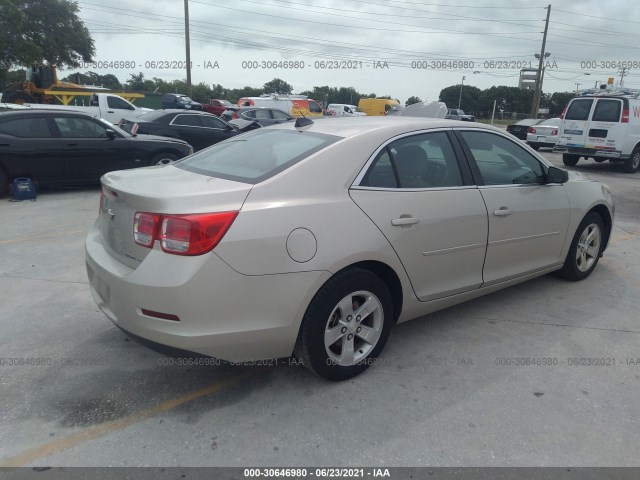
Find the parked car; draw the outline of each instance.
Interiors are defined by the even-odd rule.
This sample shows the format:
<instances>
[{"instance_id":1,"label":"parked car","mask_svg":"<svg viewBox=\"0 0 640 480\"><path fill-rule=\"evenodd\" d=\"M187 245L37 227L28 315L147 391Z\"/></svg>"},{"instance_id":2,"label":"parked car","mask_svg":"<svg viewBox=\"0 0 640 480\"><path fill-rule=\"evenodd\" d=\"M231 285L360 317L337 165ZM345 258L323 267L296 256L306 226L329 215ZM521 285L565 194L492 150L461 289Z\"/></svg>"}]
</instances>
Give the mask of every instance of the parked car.
<instances>
[{"instance_id":1,"label":"parked car","mask_svg":"<svg viewBox=\"0 0 640 480\"><path fill-rule=\"evenodd\" d=\"M60 185L87 184L97 182L102 175L108 172L169 162L189 155L194 151L189 144L180 140L141 135L134 137L106 121L94 118L90 115L70 111L30 109L0 112L0 196L5 192L11 180L18 177L28 177L43 185Z\"/></svg>"},{"instance_id":2,"label":"parked car","mask_svg":"<svg viewBox=\"0 0 640 480\"><path fill-rule=\"evenodd\" d=\"M572 99L561 116L563 120L561 127L561 134L553 151L563 153L563 164L570 166L576 165L580 158L593 159L597 162L607 161L622 164L625 172L634 174L640 167L640 100L638 96L640 90L632 90L624 88L612 88L612 89L586 93L579 97Z\"/></svg>"},{"instance_id":3,"label":"parked car","mask_svg":"<svg viewBox=\"0 0 640 480\"><path fill-rule=\"evenodd\" d=\"M523 119L515 123L507 125L507 132L522 140L526 140L529 127L538 124L544 120L538 119Z\"/></svg>"},{"instance_id":4,"label":"parked car","mask_svg":"<svg viewBox=\"0 0 640 480\"><path fill-rule=\"evenodd\" d=\"M228 108L233 106L233 104L226 100L213 99L209 101L209 104L203 104L203 110L214 115L219 116Z\"/></svg>"},{"instance_id":5,"label":"parked car","mask_svg":"<svg viewBox=\"0 0 640 480\"><path fill-rule=\"evenodd\" d=\"M533 126L530 126L527 131L526 143L536 150L540 148L553 148L558 140L558 133L562 119L558 118L552 118L543 120Z\"/></svg>"},{"instance_id":6,"label":"parked car","mask_svg":"<svg viewBox=\"0 0 640 480\"><path fill-rule=\"evenodd\" d=\"M121 123L122 128L131 134L149 134L180 139L189 143L197 151L241 133L240 129L233 126L212 114L196 111L174 110L158 110L143 115L134 122L125 121Z\"/></svg>"},{"instance_id":7,"label":"parked car","mask_svg":"<svg viewBox=\"0 0 640 480\"><path fill-rule=\"evenodd\" d=\"M238 100L237 106L242 107L257 107L270 108L284 111L288 114L294 117L323 117L323 111L320 103L303 95L288 95L266 94L258 97L243 97Z\"/></svg>"},{"instance_id":8,"label":"parked car","mask_svg":"<svg viewBox=\"0 0 640 480\"><path fill-rule=\"evenodd\" d=\"M162 101L162 109L178 109L203 110L203 104L194 101L186 95L173 93L164 93Z\"/></svg>"},{"instance_id":9,"label":"parked car","mask_svg":"<svg viewBox=\"0 0 640 480\"><path fill-rule=\"evenodd\" d=\"M233 119L234 115L238 110L240 107L236 106L232 106L228 108L220 115L220 118L227 122ZM237 119L237 114L236 117Z\"/></svg>"},{"instance_id":10,"label":"parked car","mask_svg":"<svg viewBox=\"0 0 640 480\"><path fill-rule=\"evenodd\" d=\"M230 114L230 120L241 119L249 121L254 121L264 127L271 125L292 121L293 117L287 113L285 111L273 108L257 107L237 107L226 111L223 118L227 118Z\"/></svg>"},{"instance_id":11,"label":"parked car","mask_svg":"<svg viewBox=\"0 0 640 480\"><path fill-rule=\"evenodd\" d=\"M366 116L367 114L361 111L358 107L354 105L344 104L329 104L326 109L325 114L328 116L340 117L341 116Z\"/></svg>"},{"instance_id":12,"label":"parked car","mask_svg":"<svg viewBox=\"0 0 640 480\"><path fill-rule=\"evenodd\" d=\"M475 122L475 116L471 115L467 115L463 110L459 109L453 109L449 108L445 117L447 119Z\"/></svg>"},{"instance_id":13,"label":"parked car","mask_svg":"<svg viewBox=\"0 0 640 480\"><path fill-rule=\"evenodd\" d=\"M316 121L303 119L253 131L216 145L166 167L106 174L102 179L103 193L99 217L86 239L86 262L91 291L97 304L116 326L148 345L184 356L186 351L232 361L246 361L294 356L316 374L334 380L350 378L376 362L394 325L553 271L570 280L584 280L594 269L610 238L614 208L609 188L576 172L561 171L500 129L485 125L436 119L363 117Z\"/></svg>"}]
</instances>

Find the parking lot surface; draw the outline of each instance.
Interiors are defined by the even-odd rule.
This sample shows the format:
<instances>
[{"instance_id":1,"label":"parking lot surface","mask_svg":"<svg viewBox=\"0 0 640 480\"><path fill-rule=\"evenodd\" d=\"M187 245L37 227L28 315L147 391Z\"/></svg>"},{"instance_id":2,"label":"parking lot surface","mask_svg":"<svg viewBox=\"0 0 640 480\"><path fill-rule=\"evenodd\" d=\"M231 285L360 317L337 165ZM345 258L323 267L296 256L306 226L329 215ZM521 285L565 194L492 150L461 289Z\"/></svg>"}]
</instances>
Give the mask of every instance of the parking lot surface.
<instances>
[{"instance_id":1,"label":"parking lot surface","mask_svg":"<svg viewBox=\"0 0 640 480\"><path fill-rule=\"evenodd\" d=\"M180 365L126 338L96 307L89 291L84 262L84 238L98 211L99 188L43 191L37 202L0 202L0 396L0 466L40 465L61 466L554 466L640 466L640 268L640 174L629 175L611 165L583 161L573 168L610 185L617 205L611 244L594 273L582 282L570 283L549 275L395 327L379 363L355 379L339 383L324 382L293 362L250 366L218 365ZM543 151L545 156L561 167L561 156Z\"/></svg>"}]
</instances>

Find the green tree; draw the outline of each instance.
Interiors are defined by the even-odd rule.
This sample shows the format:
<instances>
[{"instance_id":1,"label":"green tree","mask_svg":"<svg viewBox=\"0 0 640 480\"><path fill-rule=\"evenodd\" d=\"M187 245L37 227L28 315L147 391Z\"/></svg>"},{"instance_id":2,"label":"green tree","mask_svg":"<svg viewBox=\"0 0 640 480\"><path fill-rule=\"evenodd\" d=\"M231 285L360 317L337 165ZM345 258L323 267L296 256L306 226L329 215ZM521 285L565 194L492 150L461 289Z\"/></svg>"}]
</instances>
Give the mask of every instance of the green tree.
<instances>
[{"instance_id":1,"label":"green tree","mask_svg":"<svg viewBox=\"0 0 640 480\"><path fill-rule=\"evenodd\" d=\"M555 116L559 116L562 112L564 108L575 95L575 92L555 92L550 95L544 95L541 105L545 108L549 108L549 114Z\"/></svg>"},{"instance_id":2,"label":"green tree","mask_svg":"<svg viewBox=\"0 0 640 480\"><path fill-rule=\"evenodd\" d=\"M461 93L461 84L458 84L447 87L440 92L439 101L443 102L450 108L457 108L459 103L462 110L471 112L483 110L481 100L481 95L482 91L476 87L468 85L462 85L462 96Z\"/></svg>"},{"instance_id":3,"label":"green tree","mask_svg":"<svg viewBox=\"0 0 640 480\"><path fill-rule=\"evenodd\" d=\"M405 103L405 106L408 106L417 103L421 103L422 101L419 97L415 96L410 96Z\"/></svg>"},{"instance_id":4,"label":"green tree","mask_svg":"<svg viewBox=\"0 0 640 480\"><path fill-rule=\"evenodd\" d=\"M263 85L263 90L267 93L289 94L293 91L293 87L285 81L279 78L275 78L268 82Z\"/></svg>"},{"instance_id":5,"label":"green tree","mask_svg":"<svg viewBox=\"0 0 640 480\"><path fill-rule=\"evenodd\" d=\"M95 52L94 43L87 28L78 16L79 8L76 2L68 0L0 0L0 81L6 81L8 70L14 67L46 63L62 66L78 67L81 61L90 62Z\"/></svg>"},{"instance_id":6,"label":"green tree","mask_svg":"<svg viewBox=\"0 0 640 480\"><path fill-rule=\"evenodd\" d=\"M84 72L86 73L75 72L61 79L62 81L82 85L93 85L100 86L114 90L122 90L122 85L116 76L112 74L100 75L94 72Z\"/></svg>"}]
</instances>

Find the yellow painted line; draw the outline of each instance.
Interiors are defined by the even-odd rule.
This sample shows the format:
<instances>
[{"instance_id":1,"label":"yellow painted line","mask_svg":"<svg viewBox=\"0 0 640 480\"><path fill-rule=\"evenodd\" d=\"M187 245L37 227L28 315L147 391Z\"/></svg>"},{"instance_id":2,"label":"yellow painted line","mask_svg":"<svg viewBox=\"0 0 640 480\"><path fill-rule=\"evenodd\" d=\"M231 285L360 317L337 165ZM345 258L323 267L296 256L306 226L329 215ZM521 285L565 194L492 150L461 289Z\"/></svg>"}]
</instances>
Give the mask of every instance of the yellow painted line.
<instances>
[{"instance_id":1,"label":"yellow painted line","mask_svg":"<svg viewBox=\"0 0 640 480\"><path fill-rule=\"evenodd\" d=\"M621 234L623 235L618 235L613 237L610 242L611 244L615 244L629 239L634 237L636 235L628 234Z\"/></svg>"},{"instance_id":2,"label":"yellow painted line","mask_svg":"<svg viewBox=\"0 0 640 480\"><path fill-rule=\"evenodd\" d=\"M631 276L628 272L621 268L617 266L612 262L610 258L605 257L601 259L601 262L605 264L626 281L632 284L637 288L640 288L640 281L638 278Z\"/></svg>"},{"instance_id":3,"label":"yellow painted line","mask_svg":"<svg viewBox=\"0 0 640 480\"><path fill-rule=\"evenodd\" d=\"M238 383L256 371L252 371L234 378L184 395L175 399L164 402L156 406L131 414L120 419L93 426L27 450L22 453L0 461L0 468L10 468L23 466L34 462L39 459L74 447L83 443L126 428L158 414L169 411L181 405L203 397L217 393Z\"/></svg>"},{"instance_id":4,"label":"yellow painted line","mask_svg":"<svg viewBox=\"0 0 640 480\"><path fill-rule=\"evenodd\" d=\"M49 235L39 236L29 236L17 237L10 239L4 240L0 240L0 245L7 244L25 242L29 241L46 239L62 237L74 235L79 234L87 234L89 230L87 229L81 229L77 230L70 230L63 232L53 234Z\"/></svg>"}]
</instances>

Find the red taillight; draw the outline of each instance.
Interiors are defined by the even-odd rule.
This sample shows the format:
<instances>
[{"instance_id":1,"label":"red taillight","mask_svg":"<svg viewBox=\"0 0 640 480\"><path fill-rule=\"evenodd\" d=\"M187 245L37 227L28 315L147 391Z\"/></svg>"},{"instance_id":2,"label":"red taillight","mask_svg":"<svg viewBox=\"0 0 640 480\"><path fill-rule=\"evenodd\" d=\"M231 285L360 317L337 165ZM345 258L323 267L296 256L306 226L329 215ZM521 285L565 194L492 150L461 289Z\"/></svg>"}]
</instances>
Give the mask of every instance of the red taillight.
<instances>
[{"instance_id":1,"label":"red taillight","mask_svg":"<svg viewBox=\"0 0 640 480\"><path fill-rule=\"evenodd\" d=\"M622 113L622 117L621 122L624 123L629 123L629 111L628 109L624 109Z\"/></svg>"},{"instance_id":2,"label":"red taillight","mask_svg":"<svg viewBox=\"0 0 640 480\"><path fill-rule=\"evenodd\" d=\"M563 109L563 110L560 116L561 119L564 119L568 106L565 106Z\"/></svg>"},{"instance_id":3,"label":"red taillight","mask_svg":"<svg viewBox=\"0 0 640 480\"><path fill-rule=\"evenodd\" d=\"M211 251L220 241L237 216L238 211L229 212L185 215L163 215L141 212L136 213L134 220L134 240L139 244L149 248L153 247L154 239L160 241L161 248L164 252L179 255L200 255Z\"/></svg>"},{"instance_id":4,"label":"red taillight","mask_svg":"<svg viewBox=\"0 0 640 480\"><path fill-rule=\"evenodd\" d=\"M234 111L233 116L232 114L232 119L237 119L239 118L237 112L238 111Z\"/></svg>"},{"instance_id":5,"label":"red taillight","mask_svg":"<svg viewBox=\"0 0 640 480\"><path fill-rule=\"evenodd\" d=\"M534 134L536 133L536 129L532 127L529 127L528 129L528 133Z\"/></svg>"},{"instance_id":6,"label":"red taillight","mask_svg":"<svg viewBox=\"0 0 640 480\"><path fill-rule=\"evenodd\" d=\"M178 316L174 314L170 314L162 312L159 312L141 308L141 313L144 315L165 320L177 321L179 322L180 320Z\"/></svg>"},{"instance_id":7,"label":"red taillight","mask_svg":"<svg viewBox=\"0 0 640 480\"><path fill-rule=\"evenodd\" d=\"M558 130L557 129L553 129L555 130L552 130L551 135L554 136L558 134Z\"/></svg>"},{"instance_id":8,"label":"red taillight","mask_svg":"<svg viewBox=\"0 0 640 480\"><path fill-rule=\"evenodd\" d=\"M156 236L157 226L159 222L160 216L156 214L140 212L137 212L134 217L133 233L135 242L142 246L150 248L152 247Z\"/></svg>"}]
</instances>

